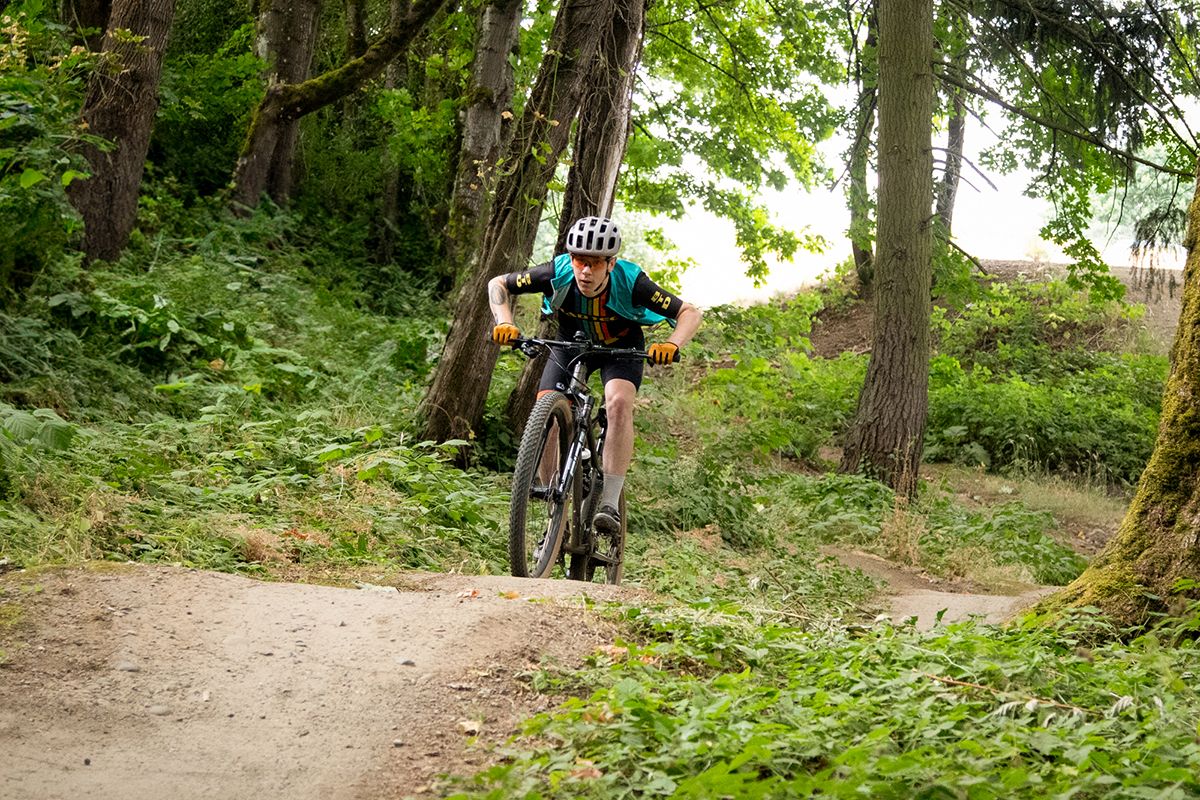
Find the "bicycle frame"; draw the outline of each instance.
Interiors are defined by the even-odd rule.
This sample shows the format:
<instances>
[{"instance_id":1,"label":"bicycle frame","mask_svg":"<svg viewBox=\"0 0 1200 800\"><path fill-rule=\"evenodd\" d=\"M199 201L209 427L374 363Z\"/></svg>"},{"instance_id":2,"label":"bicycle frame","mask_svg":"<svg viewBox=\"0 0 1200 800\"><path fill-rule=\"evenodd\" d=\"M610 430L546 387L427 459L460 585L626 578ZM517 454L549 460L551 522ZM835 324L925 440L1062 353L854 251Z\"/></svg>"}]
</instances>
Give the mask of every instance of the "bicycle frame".
<instances>
[{"instance_id":1,"label":"bicycle frame","mask_svg":"<svg viewBox=\"0 0 1200 800\"><path fill-rule=\"evenodd\" d=\"M540 348L549 351L552 357L561 351L574 352L573 357L564 365L571 374L571 383L564 393L568 398L574 411L575 431L557 484L549 489L555 502L563 500L585 476L580 473L584 453L589 452L593 464L587 469L593 473L587 502L583 502L582 490L572 505L571 539L562 543L563 552L575 555L588 555L602 563L609 563L604 554L594 552L591 514L596 499L594 474L602 470L600 462L606 431L606 421L603 407L593 416L597 401L587 383L588 368L586 358L599 355L608 358L646 358L646 352L634 349L610 349L585 341L570 342L535 339L521 339L513 344L529 357L536 356Z\"/></svg>"}]
</instances>

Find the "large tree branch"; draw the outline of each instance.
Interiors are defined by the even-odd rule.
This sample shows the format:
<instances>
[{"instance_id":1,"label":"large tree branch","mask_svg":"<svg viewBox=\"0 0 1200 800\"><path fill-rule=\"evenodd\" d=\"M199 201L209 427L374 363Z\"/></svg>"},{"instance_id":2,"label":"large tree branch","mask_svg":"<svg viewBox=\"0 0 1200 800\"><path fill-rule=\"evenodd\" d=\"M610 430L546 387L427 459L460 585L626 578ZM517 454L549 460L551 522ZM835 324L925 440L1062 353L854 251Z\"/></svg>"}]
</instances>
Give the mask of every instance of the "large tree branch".
<instances>
[{"instance_id":1,"label":"large tree branch","mask_svg":"<svg viewBox=\"0 0 1200 800\"><path fill-rule=\"evenodd\" d=\"M403 52L434 15L445 5L446 0L417 0L387 33L369 46L364 54L336 69L299 84L283 85L270 89L264 104L271 104L278 108L280 120L297 119L333 103L345 96L381 73L390 61Z\"/></svg>"},{"instance_id":2,"label":"large tree branch","mask_svg":"<svg viewBox=\"0 0 1200 800\"><path fill-rule=\"evenodd\" d=\"M1164 173L1191 178L1192 173L1152 161L1110 144L1099 137L1090 133L1069 127L1055 120L1036 114L1007 101L996 92L988 88L973 84L960 77L948 74L946 69L949 65L942 62L935 62L935 76L944 82L997 105L1029 121L1079 140L1093 145L1109 153Z\"/></svg>"}]
</instances>

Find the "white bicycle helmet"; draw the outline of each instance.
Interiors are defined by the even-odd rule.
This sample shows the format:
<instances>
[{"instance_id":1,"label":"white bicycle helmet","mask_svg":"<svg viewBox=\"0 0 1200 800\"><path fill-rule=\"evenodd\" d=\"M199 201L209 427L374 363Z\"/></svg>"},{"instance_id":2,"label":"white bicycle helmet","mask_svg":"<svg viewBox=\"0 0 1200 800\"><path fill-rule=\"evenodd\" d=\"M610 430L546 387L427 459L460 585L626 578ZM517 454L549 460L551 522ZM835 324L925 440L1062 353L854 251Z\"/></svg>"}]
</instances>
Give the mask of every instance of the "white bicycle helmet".
<instances>
[{"instance_id":1,"label":"white bicycle helmet","mask_svg":"<svg viewBox=\"0 0 1200 800\"><path fill-rule=\"evenodd\" d=\"M566 248L569 253L576 255L613 257L619 252L622 242L621 235L617 225L607 218L591 216L579 219L571 227L566 236Z\"/></svg>"}]
</instances>

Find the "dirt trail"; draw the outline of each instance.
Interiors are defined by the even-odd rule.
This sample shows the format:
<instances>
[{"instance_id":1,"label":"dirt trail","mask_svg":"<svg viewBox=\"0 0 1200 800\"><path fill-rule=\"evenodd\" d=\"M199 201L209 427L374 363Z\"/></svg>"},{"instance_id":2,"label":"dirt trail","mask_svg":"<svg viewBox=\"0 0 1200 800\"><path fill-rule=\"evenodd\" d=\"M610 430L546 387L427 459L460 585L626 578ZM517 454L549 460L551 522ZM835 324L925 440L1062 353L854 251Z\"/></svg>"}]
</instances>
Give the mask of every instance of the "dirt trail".
<instances>
[{"instance_id":1,"label":"dirt trail","mask_svg":"<svg viewBox=\"0 0 1200 800\"><path fill-rule=\"evenodd\" d=\"M168 568L123 568L0 577L0 600L20 597L21 619L0 636L8 660L0 670L0 798L82 798L380 798L420 793L441 771L471 772L485 762L483 753L469 744L475 730L483 741L499 741L547 701L520 678L545 658L576 661L612 635L603 621L583 609L579 583L430 575L403 592L261 582L236 576ZM594 584L586 589L595 598L619 597L621 590Z\"/></svg>"},{"instance_id":2,"label":"dirt trail","mask_svg":"<svg viewBox=\"0 0 1200 800\"><path fill-rule=\"evenodd\" d=\"M550 699L532 690L526 679L546 658L570 664L613 638L612 628L586 609L577 582L438 575L408 576L404 591L261 582L237 576L172 568L123 566L0 576L0 798L128 800L274 797L349 800L422 796L444 773L471 774L489 762L488 750L472 743L494 744L510 736L520 721L545 708ZM929 628L942 608L947 621L978 613L990 621L1000 621L1049 590L1035 586L1004 596L936 591L928 581L870 554L837 550L829 553L890 585L892 619L917 618L918 627ZM585 587L590 598L634 599L636 591L596 584Z\"/></svg>"},{"instance_id":3,"label":"dirt trail","mask_svg":"<svg viewBox=\"0 0 1200 800\"><path fill-rule=\"evenodd\" d=\"M1059 588L1015 583L1006 594L991 594L942 591L934 588L936 584L920 575L907 571L880 557L867 553L828 547L821 550L826 554L835 557L844 564L885 583L887 587L884 593L889 605L887 616L899 623L915 616L917 629L927 630L935 626L940 612L945 623L978 616L988 623L1001 623Z\"/></svg>"}]
</instances>

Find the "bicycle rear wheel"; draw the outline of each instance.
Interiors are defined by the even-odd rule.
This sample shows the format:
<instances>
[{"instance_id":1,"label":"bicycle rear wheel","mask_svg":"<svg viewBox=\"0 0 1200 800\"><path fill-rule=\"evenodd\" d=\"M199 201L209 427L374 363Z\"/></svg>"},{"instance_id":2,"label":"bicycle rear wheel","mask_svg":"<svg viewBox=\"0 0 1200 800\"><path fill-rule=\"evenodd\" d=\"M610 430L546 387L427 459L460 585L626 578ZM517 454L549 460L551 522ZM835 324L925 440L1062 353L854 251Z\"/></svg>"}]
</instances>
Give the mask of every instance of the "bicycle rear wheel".
<instances>
[{"instance_id":1,"label":"bicycle rear wheel","mask_svg":"<svg viewBox=\"0 0 1200 800\"><path fill-rule=\"evenodd\" d=\"M549 575L557 559L572 500L576 494L577 476L563 493L556 492L566 463L573 432L573 412L569 401L563 393L553 392L539 398L530 414L522 438L514 471L510 515L509 550L511 572L514 576L540 578Z\"/></svg>"},{"instance_id":2,"label":"bicycle rear wheel","mask_svg":"<svg viewBox=\"0 0 1200 800\"><path fill-rule=\"evenodd\" d=\"M599 571L607 584L620 584L623 576L624 557L627 529L626 495L622 490L619 500L620 530L615 534L599 533L592 528L590 519L584 522L589 530L592 545L588 553L572 554L569 566L569 578L593 583ZM597 504L593 502L587 504L589 513L594 512Z\"/></svg>"}]
</instances>

